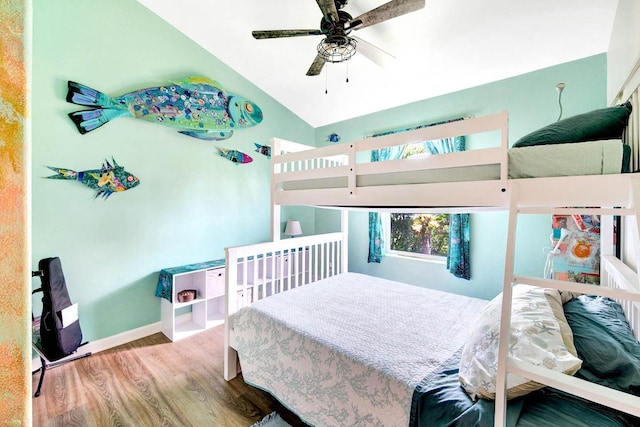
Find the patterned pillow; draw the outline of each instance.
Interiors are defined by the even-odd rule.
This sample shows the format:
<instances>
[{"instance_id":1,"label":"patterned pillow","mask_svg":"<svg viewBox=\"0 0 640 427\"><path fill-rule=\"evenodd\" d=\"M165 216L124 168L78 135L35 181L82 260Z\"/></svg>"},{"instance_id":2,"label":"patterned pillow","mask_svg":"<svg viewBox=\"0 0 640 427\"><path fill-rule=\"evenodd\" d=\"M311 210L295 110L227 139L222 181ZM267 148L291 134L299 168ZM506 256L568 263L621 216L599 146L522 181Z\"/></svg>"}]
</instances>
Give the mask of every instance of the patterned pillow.
<instances>
[{"instance_id":1,"label":"patterned pillow","mask_svg":"<svg viewBox=\"0 0 640 427\"><path fill-rule=\"evenodd\" d=\"M509 348L509 357L560 372L572 375L580 368L582 362L577 356L572 333L563 312L562 305L558 291L525 285L517 285L513 287L511 329ZM495 399L498 348L502 299L501 293L484 307L463 349L459 373L460 383L473 400L480 398ZM508 372L507 377L507 399L521 396L544 387L544 385Z\"/></svg>"}]
</instances>

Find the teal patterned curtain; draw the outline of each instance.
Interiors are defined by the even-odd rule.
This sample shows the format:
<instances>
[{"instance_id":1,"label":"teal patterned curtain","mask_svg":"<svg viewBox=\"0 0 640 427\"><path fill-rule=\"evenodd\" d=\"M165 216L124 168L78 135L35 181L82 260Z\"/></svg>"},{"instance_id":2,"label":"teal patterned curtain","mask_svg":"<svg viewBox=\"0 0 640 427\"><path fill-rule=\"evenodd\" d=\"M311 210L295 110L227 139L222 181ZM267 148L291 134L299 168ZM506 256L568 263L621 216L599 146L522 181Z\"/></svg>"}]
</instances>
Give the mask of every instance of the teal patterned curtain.
<instances>
[{"instance_id":1,"label":"teal patterned curtain","mask_svg":"<svg viewBox=\"0 0 640 427\"><path fill-rule=\"evenodd\" d=\"M454 276L468 280L470 279L470 235L469 214L451 214L449 228L449 242L447 258L447 268ZM432 154L438 154L456 152L465 150L465 139L463 135L458 137L424 142L425 150Z\"/></svg>"},{"instance_id":2,"label":"teal patterned curtain","mask_svg":"<svg viewBox=\"0 0 640 427\"><path fill-rule=\"evenodd\" d=\"M449 245L447 257L447 268L454 276L468 280L470 280L470 258L469 254L470 240L469 214L451 214L449 226Z\"/></svg>"},{"instance_id":3,"label":"teal patterned curtain","mask_svg":"<svg viewBox=\"0 0 640 427\"><path fill-rule=\"evenodd\" d=\"M382 224L379 212L369 212L369 248L368 263L380 263L383 257L386 255L383 240Z\"/></svg>"},{"instance_id":4,"label":"teal patterned curtain","mask_svg":"<svg viewBox=\"0 0 640 427\"><path fill-rule=\"evenodd\" d=\"M368 262L371 263L373 262L380 263L385 254L385 249L382 223L379 212L369 212L369 247ZM396 146L394 147L386 147L379 150L373 150L371 154L371 162L397 159L401 158L403 152L404 146Z\"/></svg>"}]
</instances>

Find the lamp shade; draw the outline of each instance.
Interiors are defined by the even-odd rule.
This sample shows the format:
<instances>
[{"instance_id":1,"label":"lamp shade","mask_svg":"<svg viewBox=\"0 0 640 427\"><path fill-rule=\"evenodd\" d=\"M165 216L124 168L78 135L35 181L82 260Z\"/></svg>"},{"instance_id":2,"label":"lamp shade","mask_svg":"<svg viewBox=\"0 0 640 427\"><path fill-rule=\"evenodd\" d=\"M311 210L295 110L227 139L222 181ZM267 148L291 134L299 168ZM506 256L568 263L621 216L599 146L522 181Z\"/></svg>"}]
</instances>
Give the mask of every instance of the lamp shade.
<instances>
[{"instance_id":1,"label":"lamp shade","mask_svg":"<svg viewBox=\"0 0 640 427\"><path fill-rule=\"evenodd\" d=\"M290 236L294 236L301 235L302 233L300 222L296 220L288 220L285 229L284 234Z\"/></svg>"}]
</instances>

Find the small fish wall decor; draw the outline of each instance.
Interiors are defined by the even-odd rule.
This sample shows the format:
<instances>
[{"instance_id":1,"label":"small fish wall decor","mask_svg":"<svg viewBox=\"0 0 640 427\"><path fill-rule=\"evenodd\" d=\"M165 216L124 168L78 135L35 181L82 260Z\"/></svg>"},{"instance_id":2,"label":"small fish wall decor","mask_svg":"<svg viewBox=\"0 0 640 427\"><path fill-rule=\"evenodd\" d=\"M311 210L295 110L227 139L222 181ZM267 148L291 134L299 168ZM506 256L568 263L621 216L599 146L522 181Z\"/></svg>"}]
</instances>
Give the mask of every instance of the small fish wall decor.
<instances>
[{"instance_id":1,"label":"small fish wall decor","mask_svg":"<svg viewBox=\"0 0 640 427\"><path fill-rule=\"evenodd\" d=\"M253 161L252 157L244 153L237 150L230 150L222 148L218 148L220 156L221 156L237 164L244 164L249 163Z\"/></svg>"},{"instance_id":2,"label":"small fish wall decor","mask_svg":"<svg viewBox=\"0 0 640 427\"><path fill-rule=\"evenodd\" d=\"M339 142L341 138L340 137L337 133L332 133L327 137L327 141L334 143L338 143Z\"/></svg>"},{"instance_id":3,"label":"small fish wall decor","mask_svg":"<svg viewBox=\"0 0 640 427\"><path fill-rule=\"evenodd\" d=\"M271 157L271 147L266 145L262 145L254 142L255 148L256 146L255 152L262 154L269 158Z\"/></svg>"},{"instance_id":4,"label":"small fish wall decor","mask_svg":"<svg viewBox=\"0 0 640 427\"><path fill-rule=\"evenodd\" d=\"M127 171L112 158L113 165L107 159L100 169L96 169L81 171L75 171L70 169L47 166L50 169L56 172L56 174L45 178L51 179L72 180L77 181L97 191L95 198L102 196L105 200L114 193L128 190L135 187L140 183L139 178Z\"/></svg>"},{"instance_id":5,"label":"small fish wall decor","mask_svg":"<svg viewBox=\"0 0 640 427\"><path fill-rule=\"evenodd\" d=\"M220 84L206 77L190 77L176 81L172 81L163 86L142 89L113 98L87 86L68 80L67 102L90 107L92 109L73 112L69 114L81 134L93 131L113 119L120 117L131 117L175 128L182 134L204 140L224 140L230 138L235 130L255 126L263 121L263 111L253 102L241 96L226 92Z\"/></svg>"}]
</instances>

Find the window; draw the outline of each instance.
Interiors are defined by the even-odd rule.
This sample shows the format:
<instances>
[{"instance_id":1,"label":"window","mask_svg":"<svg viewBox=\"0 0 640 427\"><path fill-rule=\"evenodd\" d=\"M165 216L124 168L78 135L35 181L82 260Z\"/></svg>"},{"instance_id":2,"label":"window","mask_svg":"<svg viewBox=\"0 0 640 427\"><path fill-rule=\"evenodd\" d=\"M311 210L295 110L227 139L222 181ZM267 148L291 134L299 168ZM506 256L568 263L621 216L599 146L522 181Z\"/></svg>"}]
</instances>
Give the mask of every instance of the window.
<instances>
[{"instance_id":1,"label":"window","mask_svg":"<svg viewBox=\"0 0 640 427\"><path fill-rule=\"evenodd\" d=\"M390 213L387 221L389 234L387 253L408 256L430 258L439 258L447 256L449 240L449 214L434 213L430 214L422 214Z\"/></svg>"},{"instance_id":2,"label":"window","mask_svg":"<svg viewBox=\"0 0 640 427\"><path fill-rule=\"evenodd\" d=\"M449 233L449 214L419 214L393 213L387 216L387 228L389 237L386 249L387 253L414 257L437 258L447 257ZM431 155L426 150L423 142L406 144L400 158L424 156Z\"/></svg>"}]
</instances>

